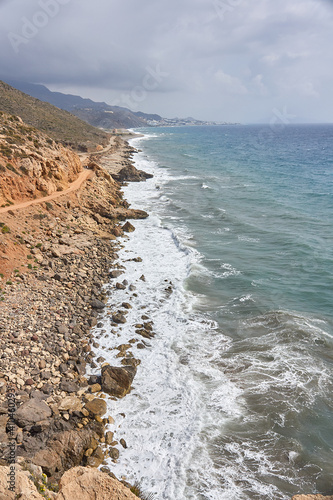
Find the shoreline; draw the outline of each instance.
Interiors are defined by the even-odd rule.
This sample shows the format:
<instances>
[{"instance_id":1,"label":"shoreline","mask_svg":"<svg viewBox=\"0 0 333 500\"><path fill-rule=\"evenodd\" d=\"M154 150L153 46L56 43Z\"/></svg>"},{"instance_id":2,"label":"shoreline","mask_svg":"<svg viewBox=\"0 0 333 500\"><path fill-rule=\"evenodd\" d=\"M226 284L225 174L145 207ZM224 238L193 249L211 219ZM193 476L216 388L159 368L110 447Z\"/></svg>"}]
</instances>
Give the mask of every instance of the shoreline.
<instances>
[{"instance_id":1,"label":"shoreline","mask_svg":"<svg viewBox=\"0 0 333 500\"><path fill-rule=\"evenodd\" d=\"M147 176L133 167L131 160L135 150L125 141L116 137L109 151L89 155L89 167L95 173L77 192L65 193L51 203L43 201L15 212L11 209L1 215L1 222L11 229L10 234L2 237L10 248L14 235L28 252L29 264L0 280L1 309L3 321L0 327L2 354L0 358L0 464L2 469L10 464L10 444L15 447L17 474L18 479L23 469L34 470L36 474L30 472L40 485L44 484L42 473L47 475L46 487L58 482L65 471L83 465L88 468L83 474L103 464L106 452L115 461L119 455L119 447L127 445L115 440L113 433L105 428L113 421L112 417L104 418L107 397L115 398L110 386L108 396L101 378L85 377L87 364L97 367L92 350L97 343L92 330L108 308L107 301L112 292L104 293L103 286L122 272L112 267L121 243L117 238L134 229L128 219L144 218L148 216L144 211L130 208L121 193L121 182L146 180ZM127 349L121 352L125 360L123 371L134 375L139 361L128 355ZM14 420L10 435L8 431L8 388L15 397ZM117 326L125 320L127 303L122 313L113 313L112 319ZM147 324L142 333L149 336L152 328ZM104 468L108 478L112 480L112 472ZM138 498L127 490L128 498ZM26 229L18 235L23 223ZM123 286L115 280L115 288ZM49 490L50 498L57 498ZM130 383L125 392L130 390Z\"/></svg>"},{"instance_id":2,"label":"shoreline","mask_svg":"<svg viewBox=\"0 0 333 500\"><path fill-rule=\"evenodd\" d=\"M21 275L14 272L11 285L6 285L7 297L1 304L1 311L13 328L0 327L1 351L8 357L0 357L0 444L6 451L8 464L12 451L11 443L15 441L15 449L26 452L16 460L15 479L17 485L28 477L33 480L39 493L46 492L48 499L68 500L80 492L81 479L89 482L96 492L108 491L109 480L122 489L124 485L114 479L112 465L97 470L103 463L105 455L115 463L127 444L117 431L112 415L107 419L105 403L108 399L117 400L120 394L109 394L103 390L102 371L106 361L93 352L98 349L104 321L111 324L112 349L116 353L127 380L121 391L130 391L132 381L141 361L130 354L135 339L125 331L127 337L118 347L115 335L118 328L126 327L127 312L132 309L138 317L137 333L142 339L142 350L154 335L152 319L137 308L131 308L131 297L119 307L113 299L118 290L131 290L131 277L125 285L122 274L126 261L118 256L119 249L125 246L118 237L134 230L132 224L124 221L133 216L145 217L141 210L129 209L128 202L121 196L115 199L119 189L110 176L117 176L124 182L145 180L145 176L132 165L133 147L122 140L104 152L94 153L86 159L95 175L78 192L68 195L64 192L51 208L41 202L41 208L29 207L19 215L30 224L18 241L27 248L32 257L31 262L39 268ZM11 419L10 407L26 404L32 400L37 404L19 419L30 418L33 411L40 418L44 411L45 419L32 421L23 426L24 420ZM0 492L10 468L1 460L0 467ZM133 497L128 489L121 491L116 498L124 499L145 498L142 494ZM3 366L11 362L16 372L14 380L4 373ZM13 216L8 208L5 223L17 233ZM332 498L321 496L296 495L293 499L302 500ZM31 369L29 385L22 374L22 363ZM89 377L86 370L87 365L94 367L93 374ZM46 236L45 244L38 246L42 233ZM54 492L60 479L61 494ZM31 490L25 499L46 497L32 496ZM52 415L47 415L45 405L51 409ZM72 492L67 494L68 482ZM0 281L2 288L7 278ZM30 457L34 447L37 453ZM62 384L60 393L55 389ZM6 386L13 391L3 391ZM129 487L124 478L122 482Z\"/></svg>"}]
</instances>

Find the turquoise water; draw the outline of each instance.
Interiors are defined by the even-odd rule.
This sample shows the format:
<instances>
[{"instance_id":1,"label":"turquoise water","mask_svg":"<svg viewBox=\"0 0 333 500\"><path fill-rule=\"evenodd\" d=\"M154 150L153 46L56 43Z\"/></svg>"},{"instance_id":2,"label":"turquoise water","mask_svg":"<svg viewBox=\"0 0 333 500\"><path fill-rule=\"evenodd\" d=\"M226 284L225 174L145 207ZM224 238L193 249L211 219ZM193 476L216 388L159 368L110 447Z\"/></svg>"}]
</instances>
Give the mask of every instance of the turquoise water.
<instances>
[{"instance_id":1,"label":"turquoise water","mask_svg":"<svg viewBox=\"0 0 333 500\"><path fill-rule=\"evenodd\" d=\"M121 425L129 447L121 456L116 472L139 481L158 498L177 500L287 499L298 492L333 494L333 216L333 126L288 126L274 132L259 126L238 126L144 129L146 137L132 141L141 151L136 157L137 166L155 174L152 180L127 187L124 194L135 207L148 209L150 219L135 222L136 230L126 244L123 257L131 253L143 257L143 265L127 264L129 280L145 272L146 283L136 280L139 294L155 324L156 336L146 351L136 352L142 361L133 392L111 411L127 414ZM169 297L164 296L165 283L171 281L175 292Z\"/></svg>"},{"instance_id":2,"label":"turquoise water","mask_svg":"<svg viewBox=\"0 0 333 500\"><path fill-rule=\"evenodd\" d=\"M293 310L332 321L333 189L333 127L310 126L288 127L273 136L269 142L258 145L257 136L262 127L235 127L211 127L196 129L175 129L158 133L156 137L145 143L145 150L174 176L185 175L184 179L170 180L164 191L171 201L164 215L175 216L193 235L193 244L203 256L203 263L214 275L214 281L207 287L190 279L189 285L208 296L212 302L211 312L219 317L214 305L222 306L222 315L231 314L227 304L250 294L252 298L249 311L243 303L238 313L246 316L257 308L264 311L271 308Z\"/></svg>"}]
</instances>

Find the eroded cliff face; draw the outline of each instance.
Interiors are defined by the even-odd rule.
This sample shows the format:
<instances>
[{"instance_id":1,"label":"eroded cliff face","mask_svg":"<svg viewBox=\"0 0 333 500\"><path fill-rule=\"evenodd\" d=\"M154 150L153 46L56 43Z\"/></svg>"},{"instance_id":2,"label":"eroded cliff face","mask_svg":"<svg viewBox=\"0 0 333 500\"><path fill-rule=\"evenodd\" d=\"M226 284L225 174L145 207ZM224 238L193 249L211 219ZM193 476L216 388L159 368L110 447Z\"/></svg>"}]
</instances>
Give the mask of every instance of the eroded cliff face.
<instances>
[{"instance_id":1,"label":"eroded cliff face","mask_svg":"<svg viewBox=\"0 0 333 500\"><path fill-rule=\"evenodd\" d=\"M0 206L4 206L34 198L39 198L67 188L69 184L75 180L82 168L81 160L77 154L51 139L36 129L25 124L20 118L0 113Z\"/></svg>"}]
</instances>

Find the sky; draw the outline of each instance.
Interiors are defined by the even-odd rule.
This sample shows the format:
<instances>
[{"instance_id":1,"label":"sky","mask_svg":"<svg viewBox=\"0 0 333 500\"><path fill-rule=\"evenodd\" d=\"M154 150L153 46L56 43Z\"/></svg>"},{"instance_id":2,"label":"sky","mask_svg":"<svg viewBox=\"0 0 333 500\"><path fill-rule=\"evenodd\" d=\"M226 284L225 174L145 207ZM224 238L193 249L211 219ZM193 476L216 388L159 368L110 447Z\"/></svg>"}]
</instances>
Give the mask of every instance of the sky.
<instances>
[{"instance_id":1,"label":"sky","mask_svg":"<svg viewBox=\"0 0 333 500\"><path fill-rule=\"evenodd\" d=\"M168 118L192 116L196 119L248 123L322 123L333 122L333 0L94 0L0 0L0 78L43 84L52 90L73 94L147 113L156 113Z\"/></svg>"}]
</instances>

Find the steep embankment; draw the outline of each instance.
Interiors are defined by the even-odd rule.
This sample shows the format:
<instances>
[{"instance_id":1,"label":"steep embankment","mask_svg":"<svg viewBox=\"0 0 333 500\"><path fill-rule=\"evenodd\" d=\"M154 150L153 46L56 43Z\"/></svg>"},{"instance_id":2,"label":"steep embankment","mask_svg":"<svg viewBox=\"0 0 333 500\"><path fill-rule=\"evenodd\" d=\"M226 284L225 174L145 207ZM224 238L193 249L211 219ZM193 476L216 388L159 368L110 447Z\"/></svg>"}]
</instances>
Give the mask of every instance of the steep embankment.
<instances>
[{"instance_id":1,"label":"steep embankment","mask_svg":"<svg viewBox=\"0 0 333 500\"><path fill-rule=\"evenodd\" d=\"M37 128L55 140L59 140L64 144L82 151L94 151L98 145L106 145L109 139L109 135L101 130L97 129L68 112L57 108L47 102L43 102L24 93L0 81L0 111L13 115L17 115L21 117L23 121L29 125Z\"/></svg>"},{"instance_id":2,"label":"steep embankment","mask_svg":"<svg viewBox=\"0 0 333 500\"><path fill-rule=\"evenodd\" d=\"M23 201L50 195L55 192L63 191L75 180L82 169L81 162L77 154L64 147L59 143L32 127L25 124L19 117L13 116L0 112L0 207Z\"/></svg>"}]
</instances>

